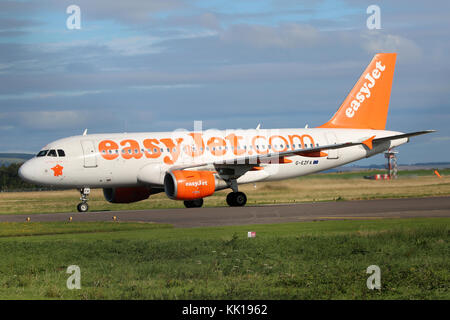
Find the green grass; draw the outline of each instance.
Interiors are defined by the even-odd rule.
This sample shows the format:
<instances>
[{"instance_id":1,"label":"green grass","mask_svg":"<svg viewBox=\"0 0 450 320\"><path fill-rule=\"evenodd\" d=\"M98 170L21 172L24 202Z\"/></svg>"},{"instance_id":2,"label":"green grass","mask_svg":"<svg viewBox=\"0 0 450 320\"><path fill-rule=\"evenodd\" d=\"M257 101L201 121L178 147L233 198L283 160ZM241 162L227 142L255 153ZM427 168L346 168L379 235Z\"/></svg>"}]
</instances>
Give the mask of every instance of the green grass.
<instances>
[{"instance_id":1,"label":"green grass","mask_svg":"<svg viewBox=\"0 0 450 320\"><path fill-rule=\"evenodd\" d=\"M0 223L0 298L5 299L450 299L450 276L449 218L430 219L402 219L362 221L324 221L266 225L176 229L166 225L112 222L96 223ZM381 269L381 291L368 291L366 268L371 265L378 265ZM74 264L81 268L81 290L68 290L66 268ZM256 238L247 239L247 231L256 231Z\"/></svg>"},{"instance_id":2,"label":"green grass","mask_svg":"<svg viewBox=\"0 0 450 320\"><path fill-rule=\"evenodd\" d=\"M88 233L114 232L121 231L127 231L131 230L136 231L143 229L151 229L156 228L160 229L167 228L171 228L171 225L146 223L113 223L91 222L75 222L77 223L69 222L64 223L58 222L48 222L46 223L2 223L0 230L0 238L10 237L14 237L46 235L69 234Z\"/></svg>"}]
</instances>

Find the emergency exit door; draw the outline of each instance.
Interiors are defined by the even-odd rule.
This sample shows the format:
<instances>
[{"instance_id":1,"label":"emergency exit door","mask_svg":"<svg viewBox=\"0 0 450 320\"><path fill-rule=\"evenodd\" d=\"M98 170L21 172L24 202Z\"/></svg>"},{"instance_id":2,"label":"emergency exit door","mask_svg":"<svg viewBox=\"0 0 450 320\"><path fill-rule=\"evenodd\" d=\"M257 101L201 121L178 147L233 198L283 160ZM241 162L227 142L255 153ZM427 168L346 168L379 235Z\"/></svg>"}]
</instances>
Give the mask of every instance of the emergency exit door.
<instances>
[{"instance_id":1,"label":"emergency exit door","mask_svg":"<svg viewBox=\"0 0 450 320\"><path fill-rule=\"evenodd\" d=\"M325 151L328 153L327 159L338 159L339 157L339 149L330 149L328 150ZM326 135L327 143L330 145L336 144L338 143L336 135L333 133L326 133Z\"/></svg>"}]
</instances>

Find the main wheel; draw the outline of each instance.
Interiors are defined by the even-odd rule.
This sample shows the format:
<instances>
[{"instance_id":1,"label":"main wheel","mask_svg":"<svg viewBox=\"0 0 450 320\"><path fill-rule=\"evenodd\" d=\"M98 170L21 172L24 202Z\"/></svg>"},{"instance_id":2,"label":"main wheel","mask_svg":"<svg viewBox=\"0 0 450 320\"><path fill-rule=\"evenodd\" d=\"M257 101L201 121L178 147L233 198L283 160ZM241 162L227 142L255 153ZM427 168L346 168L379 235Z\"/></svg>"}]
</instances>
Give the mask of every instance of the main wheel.
<instances>
[{"instance_id":1,"label":"main wheel","mask_svg":"<svg viewBox=\"0 0 450 320\"><path fill-rule=\"evenodd\" d=\"M203 203L203 199L201 198L199 199L192 200L186 201L184 201L184 204L186 208L195 208L202 207Z\"/></svg>"},{"instance_id":2,"label":"main wheel","mask_svg":"<svg viewBox=\"0 0 450 320\"><path fill-rule=\"evenodd\" d=\"M242 192L232 192L228 194L226 200L228 205L233 207L236 206L243 206L246 204L247 200L247 199L246 195Z\"/></svg>"},{"instance_id":3,"label":"main wheel","mask_svg":"<svg viewBox=\"0 0 450 320\"><path fill-rule=\"evenodd\" d=\"M88 204L85 202L81 202L83 203L79 203L77 207L78 212L87 212L89 207L88 208Z\"/></svg>"},{"instance_id":4,"label":"main wheel","mask_svg":"<svg viewBox=\"0 0 450 320\"><path fill-rule=\"evenodd\" d=\"M228 194L226 198L226 201L229 206L235 206L234 198L235 194L236 193L232 192Z\"/></svg>"}]
</instances>

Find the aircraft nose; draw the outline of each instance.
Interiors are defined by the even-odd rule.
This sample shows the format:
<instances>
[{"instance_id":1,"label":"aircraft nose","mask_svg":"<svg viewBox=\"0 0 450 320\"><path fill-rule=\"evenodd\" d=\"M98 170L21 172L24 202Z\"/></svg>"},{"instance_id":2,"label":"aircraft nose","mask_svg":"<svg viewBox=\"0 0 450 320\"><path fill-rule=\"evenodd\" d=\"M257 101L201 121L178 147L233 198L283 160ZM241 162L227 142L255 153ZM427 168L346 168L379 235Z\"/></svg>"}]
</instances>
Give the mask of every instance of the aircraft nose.
<instances>
[{"instance_id":1,"label":"aircraft nose","mask_svg":"<svg viewBox=\"0 0 450 320\"><path fill-rule=\"evenodd\" d=\"M28 182L33 182L34 178L34 172L33 167L29 161L26 161L19 169L18 174L20 178Z\"/></svg>"}]
</instances>

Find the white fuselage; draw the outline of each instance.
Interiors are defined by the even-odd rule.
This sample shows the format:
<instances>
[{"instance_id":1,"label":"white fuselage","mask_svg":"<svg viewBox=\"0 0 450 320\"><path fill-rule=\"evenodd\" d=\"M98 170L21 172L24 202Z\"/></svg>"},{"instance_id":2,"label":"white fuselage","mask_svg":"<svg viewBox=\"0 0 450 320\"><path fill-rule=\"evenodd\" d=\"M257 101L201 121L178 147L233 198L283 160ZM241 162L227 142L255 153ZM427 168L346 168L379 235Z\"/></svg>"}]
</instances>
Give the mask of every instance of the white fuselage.
<instances>
[{"instance_id":1,"label":"white fuselage","mask_svg":"<svg viewBox=\"0 0 450 320\"><path fill-rule=\"evenodd\" d=\"M185 132L187 131L82 135L61 139L48 144L41 150L64 150L64 156L38 156L26 162L20 169L20 176L28 181L39 184L75 188L89 187L94 188L127 187L146 185L163 187L165 171L177 166L207 163L214 161L245 156L341 143L372 137L379 138L401 134L393 131L357 129L334 129L312 128L314 129L228 130L209 130L201 132ZM407 142L407 137L378 144L371 150L359 145L328 151L325 156L290 156L290 163L274 164L255 164L259 169L247 171L236 180L238 184L291 178L321 171L336 167L371 156Z\"/></svg>"}]
</instances>

